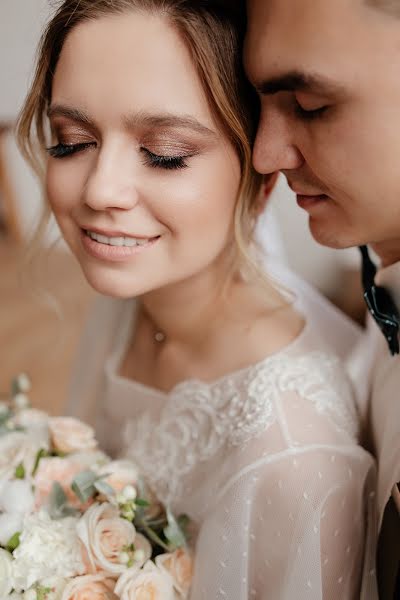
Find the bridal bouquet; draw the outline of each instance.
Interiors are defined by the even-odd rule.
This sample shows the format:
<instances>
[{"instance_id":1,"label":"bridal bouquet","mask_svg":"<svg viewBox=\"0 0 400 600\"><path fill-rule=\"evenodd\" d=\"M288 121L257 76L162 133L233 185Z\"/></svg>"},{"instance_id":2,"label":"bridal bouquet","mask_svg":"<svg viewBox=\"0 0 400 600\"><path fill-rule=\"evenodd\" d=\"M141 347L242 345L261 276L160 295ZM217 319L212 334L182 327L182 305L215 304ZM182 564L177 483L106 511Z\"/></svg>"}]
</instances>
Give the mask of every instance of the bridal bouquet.
<instances>
[{"instance_id":1,"label":"bridal bouquet","mask_svg":"<svg viewBox=\"0 0 400 600\"><path fill-rule=\"evenodd\" d=\"M11 402L0 402L0 599L51 600L98 600L102 599L143 600L174 600L188 598L192 569L192 561L187 545L187 517L175 518L171 512L160 504L141 479L134 464L127 460L112 460L99 449L92 428L76 419L64 417L54 418L41 411L30 408L28 397L29 379L20 375L13 383Z\"/></svg>"}]
</instances>

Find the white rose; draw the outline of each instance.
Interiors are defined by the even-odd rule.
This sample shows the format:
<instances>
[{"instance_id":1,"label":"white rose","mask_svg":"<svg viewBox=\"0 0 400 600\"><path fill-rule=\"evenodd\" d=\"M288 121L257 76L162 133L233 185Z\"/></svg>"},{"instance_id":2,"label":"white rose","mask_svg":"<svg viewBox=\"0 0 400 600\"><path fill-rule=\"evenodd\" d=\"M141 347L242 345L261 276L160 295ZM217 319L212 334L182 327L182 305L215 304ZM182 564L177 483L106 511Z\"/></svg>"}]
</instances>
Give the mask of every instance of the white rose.
<instances>
[{"instance_id":1,"label":"white rose","mask_svg":"<svg viewBox=\"0 0 400 600\"><path fill-rule=\"evenodd\" d=\"M77 525L77 533L87 552L89 563L94 571L102 570L111 574L118 574L122 572L126 569L126 565L119 560L124 548L129 546L134 543L136 535L136 530L132 523L120 517L118 509L112 505L108 503L99 504L95 502L80 519Z\"/></svg>"},{"instance_id":2,"label":"white rose","mask_svg":"<svg viewBox=\"0 0 400 600\"><path fill-rule=\"evenodd\" d=\"M77 452L96 449L97 445L93 428L86 424L72 417L57 417L49 419L49 424L50 432L53 444L56 450L66 453Z\"/></svg>"},{"instance_id":3,"label":"white rose","mask_svg":"<svg viewBox=\"0 0 400 600\"><path fill-rule=\"evenodd\" d=\"M12 479L15 474L15 469L22 463L27 473L31 473L33 469L38 451L42 448L46 448L44 439L40 436L31 435L27 432L14 431L10 433L0 436L0 479Z\"/></svg>"},{"instance_id":4,"label":"white rose","mask_svg":"<svg viewBox=\"0 0 400 600\"><path fill-rule=\"evenodd\" d=\"M0 515L0 545L5 546L13 536L17 533L22 531L24 516L20 513L4 513Z\"/></svg>"},{"instance_id":5,"label":"white rose","mask_svg":"<svg viewBox=\"0 0 400 600\"><path fill-rule=\"evenodd\" d=\"M13 562L11 554L5 550L0 549L0 598L4 598L8 596L13 588L13 584L12 563Z\"/></svg>"},{"instance_id":6,"label":"white rose","mask_svg":"<svg viewBox=\"0 0 400 600\"><path fill-rule=\"evenodd\" d=\"M20 513L24 514L32 512L34 507L34 496L31 483L27 480L12 480L0 490L0 511L11 513Z\"/></svg>"},{"instance_id":7,"label":"white rose","mask_svg":"<svg viewBox=\"0 0 400 600\"><path fill-rule=\"evenodd\" d=\"M83 564L80 543L76 532L77 518L70 517L53 521L46 512L41 511L25 518L23 530L18 548L14 552L14 586L17 592L28 589L35 583L40 583L49 577L69 578L83 573L85 569Z\"/></svg>"},{"instance_id":8,"label":"white rose","mask_svg":"<svg viewBox=\"0 0 400 600\"><path fill-rule=\"evenodd\" d=\"M134 567L124 572L119 578L114 591L121 600L140 600L143 598L150 598L153 600L174 600L175 596L172 579L167 573L160 570L152 561L148 561L141 570Z\"/></svg>"}]
</instances>

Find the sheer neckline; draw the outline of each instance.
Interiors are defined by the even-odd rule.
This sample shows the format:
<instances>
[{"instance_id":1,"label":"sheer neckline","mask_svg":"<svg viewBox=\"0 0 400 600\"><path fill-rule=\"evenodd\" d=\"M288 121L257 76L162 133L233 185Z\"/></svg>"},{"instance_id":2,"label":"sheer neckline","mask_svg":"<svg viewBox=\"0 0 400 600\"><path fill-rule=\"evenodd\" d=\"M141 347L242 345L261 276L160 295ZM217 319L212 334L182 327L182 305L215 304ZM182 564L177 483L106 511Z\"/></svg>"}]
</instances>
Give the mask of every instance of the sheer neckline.
<instances>
[{"instance_id":1,"label":"sheer neckline","mask_svg":"<svg viewBox=\"0 0 400 600\"><path fill-rule=\"evenodd\" d=\"M129 300L125 303L123 317L121 321L125 326L120 328L116 335L121 344L116 344L115 350L108 359L105 366L108 376L115 381L122 385L132 387L143 392L148 396L157 397L165 401L169 399L180 390L188 386L196 385L204 388L210 390L221 385L228 379L235 379L240 378L246 375L253 369L265 368L269 363L295 352L296 348L302 344L304 339L308 337L310 326L309 321L302 312L299 313L304 320L304 324L300 332L291 342L280 349L253 363L226 373L216 378L209 381L194 377L191 377L178 382L167 392L140 382L140 381L128 378L119 374L119 369L135 326L137 302Z\"/></svg>"}]
</instances>

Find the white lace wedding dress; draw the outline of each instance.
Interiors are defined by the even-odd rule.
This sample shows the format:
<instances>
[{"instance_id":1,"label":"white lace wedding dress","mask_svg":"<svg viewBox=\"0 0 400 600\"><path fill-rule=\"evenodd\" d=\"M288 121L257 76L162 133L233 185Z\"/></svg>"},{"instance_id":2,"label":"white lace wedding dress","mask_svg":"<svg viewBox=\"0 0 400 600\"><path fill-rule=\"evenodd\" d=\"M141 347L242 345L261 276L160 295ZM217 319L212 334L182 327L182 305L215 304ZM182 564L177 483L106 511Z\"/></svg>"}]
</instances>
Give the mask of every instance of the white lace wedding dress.
<instances>
[{"instance_id":1,"label":"white lace wedding dress","mask_svg":"<svg viewBox=\"0 0 400 600\"><path fill-rule=\"evenodd\" d=\"M212 383L191 380L177 385L167 394L118 376L119 366L134 323L134 301L100 299L94 310L83 341L71 395L69 412L95 423L101 443L112 454L127 453L138 465L163 500L169 502L175 513L187 513L198 525L194 579L191 600L356 600L376 600L375 551L376 544L375 467L372 457L358 445L359 421L350 385L340 361L317 336L309 320L301 335L286 349L252 366L225 376ZM346 327L338 321L345 337Z\"/></svg>"}]
</instances>

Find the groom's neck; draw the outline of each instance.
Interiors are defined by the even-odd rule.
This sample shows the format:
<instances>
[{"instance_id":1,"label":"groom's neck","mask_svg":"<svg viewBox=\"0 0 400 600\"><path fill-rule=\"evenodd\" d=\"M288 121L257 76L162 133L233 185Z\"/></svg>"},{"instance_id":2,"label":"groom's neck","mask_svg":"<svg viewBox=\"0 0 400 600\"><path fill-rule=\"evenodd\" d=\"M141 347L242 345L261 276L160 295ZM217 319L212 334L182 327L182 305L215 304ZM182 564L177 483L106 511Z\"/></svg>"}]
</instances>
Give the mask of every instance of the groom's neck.
<instances>
[{"instance_id":1,"label":"groom's neck","mask_svg":"<svg viewBox=\"0 0 400 600\"><path fill-rule=\"evenodd\" d=\"M400 239L396 239L398 240L394 240L371 244L371 248L374 250L381 260L381 264L383 268L387 267L395 263L400 262Z\"/></svg>"}]
</instances>

